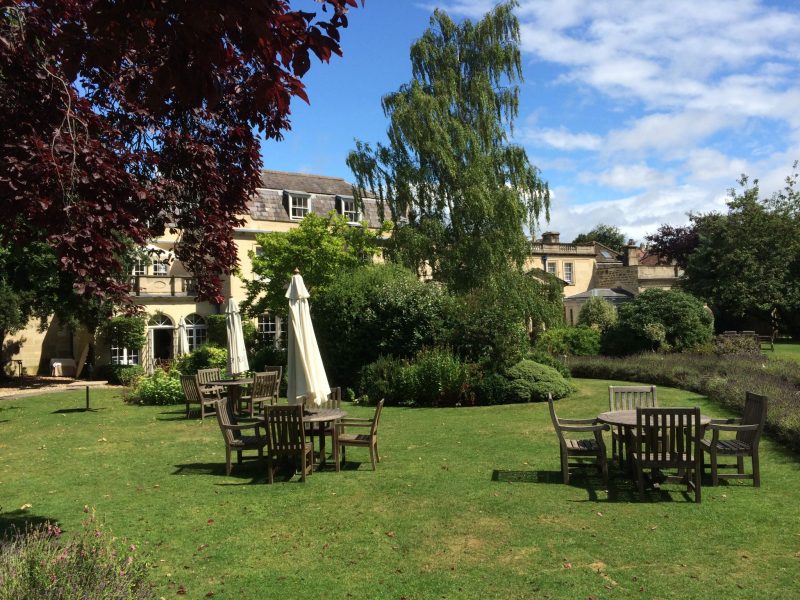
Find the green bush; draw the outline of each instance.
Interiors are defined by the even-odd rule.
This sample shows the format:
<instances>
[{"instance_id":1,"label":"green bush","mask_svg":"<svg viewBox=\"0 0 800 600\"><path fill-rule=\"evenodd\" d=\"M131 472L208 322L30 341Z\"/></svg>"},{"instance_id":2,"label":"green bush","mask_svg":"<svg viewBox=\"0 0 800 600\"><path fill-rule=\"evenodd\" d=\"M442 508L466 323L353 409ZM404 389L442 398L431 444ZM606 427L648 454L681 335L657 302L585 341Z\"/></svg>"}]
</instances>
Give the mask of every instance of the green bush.
<instances>
[{"instance_id":1,"label":"green bush","mask_svg":"<svg viewBox=\"0 0 800 600\"><path fill-rule=\"evenodd\" d=\"M678 352L697 349L711 341L713 330L713 317L700 301L688 294L677 290L649 289L619 308L619 318L617 324L606 331L603 336L601 349L604 354L619 355L632 354L644 351L673 351Z\"/></svg>"},{"instance_id":2,"label":"green bush","mask_svg":"<svg viewBox=\"0 0 800 600\"><path fill-rule=\"evenodd\" d=\"M286 349L278 349L271 345L263 345L256 350L251 360L249 361L251 369L256 372L264 371L264 367L268 365L275 366L284 366L284 373L288 362L288 355Z\"/></svg>"},{"instance_id":3,"label":"green bush","mask_svg":"<svg viewBox=\"0 0 800 600\"><path fill-rule=\"evenodd\" d=\"M555 369L564 377L568 379L571 378L571 373L569 368L562 358L553 355L545 351L533 349L528 352L525 358L541 364L543 364Z\"/></svg>"},{"instance_id":4,"label":"green bush","mask_svg":"<svg viewBox=\"0 0 800 600\"><path fill-rule=\"evenodd\" d=\"M136 556L136 547L131 544L126 548L98 526L92 518L83 523L82 528L70 535L62 534L60 527L50 524L29 528L22 532L12 532L11 537L0 542L0 596L4 599L86 598L102 598L112 600L144 600L158 597L149 576L148 567L143 559Z\"/></svg>"},{"instance_id":5,"label":"green bush","mask_svg":"<svg viewBox=\"0 0 800 600\"><path fill-rule=\"evenodd\" d=\"M228 358L227 349L207 344L204 344L192 352L178 358L175 363L175 369L183 374L191 375L196 373L199 369L214 368L227 369L227 360Z\"/></svg>"},{"instance_id":6,"label":"green bush","mask_svg":"<svg viewBox=\"0 0 800 600\"><path fill-rule=\"evenodd\" d=\"M343 386L353 386L360 370L382 356L393 356L397 358L411 358L424 347L436 346L444 336L446 319L451 301L439 285L422 283L412 272L396 265L385 264L359 268L338 279L319 293L311 305L312 317L319 346L330 379Z\"/></svg>"},{"instance_id":7,"label":"green bush","mask_svg":"<svg viewBox=\"0 0 800 600\"><path fill-rule=\"evenodd\" d=\"M572 386L559 372L552 368L529 360L523 360L507 370L507 376L510 381L509 390L510 395L517 401L547 401L548 394L552 394L553 399L560 399L570 394L573 390Z\"/></svg>"},{"instance_id":8,"label":"green bush","mask_svg":"<svg viewBox=\"0 0 800 600\"><path fill-rule=\"evenodd\" d=\"M358 391L360 396L365 396L376 401L384 398L387 405L414 405L414 399L408 392L406 385L406 375L407 361L403 359L398 359L391 356L382 356L372 363L362 368L360 373Z\"/></svg>"},{"instance_id":9,"label":"green bush","mask_svg":"<svg viewBox=\"0 0 800 600\"><path fill-rule=\"evenodd\" d=\"M132 401L147 405L171 405L184 403L185 401L179 378L169 374L161 370L157 370L150 376L140 378L137 383L130 398Z\"/></svg>"},{"instance_id":10,"label":"green bush","mask_svg":"<svg viewBox=\"0 0 800 600\"><path fill-rule=\"evenodd\" d=\"M483 374L473 385L473 393L476 404L483 405L492 405L503 404L509 402L509 392L510 380L501 374L488 372Z\"/></svg>"},{"instance_id":11,"label":"green bush","mask_svg":"<svg viewBox=\"0 0 800 600\"><path fill-rule=\"evenodd\" d=\"M580 311L577 322L579 326L593 327L601 331L604 331L611 327L617 322L618 317L616 307L604 298L597 296L592 296L585 302Z\"/></svg>"},{"instance_id":12,"label":"green bush","mask_svg":"<svg viewBox=\"0 0 800 600\"><path fill-rule=\"evenodd\" d=\"M100 374L100 378L107 380L110 384L117 385L131 386L141 377L145 374L144 368L139 365L104 365L99 368Z\"/></svg>"},{"instance_id":13,"label":"green bush","mask_svg":"<svg viewBox=\"0 0 800 600\"><path fill-rule=\"evenodd\" d=\"M222 314L212 314L204 317L205 322L207 327L206 332L207 338L207 343L210 345L226 348L227 346L227 334L226 315Z\"/></svg>"},{"instance_id":14,"label":"green bush","mask_svg":"<svg viewBox=\"0 0 800 600\"><path fill-rule=\"evenodd\" d=\"M106 342L110 346L116 346L122 348L130 348L135 349L142 348L146 342L146 328L144 318L136 316L118 316L108 319L101 327L101 332Z\"/></svg>"},{"instance_id":15,"label":"green bush","mask_svg":"<svg viewBox=\"0 0 800 600\"><path fill-rule=\"evenodd\" d=\"M555 356L574 356L597 355L600 351L601 332L596 329L583 326L552 329L544 332L539 335L536 342L536 348Z\"/></svg>"}]
</instances>

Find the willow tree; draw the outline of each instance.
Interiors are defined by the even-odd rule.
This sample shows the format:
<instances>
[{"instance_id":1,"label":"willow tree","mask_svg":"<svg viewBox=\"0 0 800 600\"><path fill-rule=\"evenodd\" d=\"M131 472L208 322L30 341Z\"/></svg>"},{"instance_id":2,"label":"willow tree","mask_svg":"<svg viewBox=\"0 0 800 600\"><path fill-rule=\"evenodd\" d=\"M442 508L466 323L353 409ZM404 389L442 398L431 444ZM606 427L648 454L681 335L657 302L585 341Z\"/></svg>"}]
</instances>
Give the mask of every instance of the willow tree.
<instances>
[{"instance_id":1,"label":"willow tree","mask_svg":"<svg viewBox=\"0 0 800 600\"><path fill-rule=\"evenodd\" d=\"M429 29L411 46L412 80L381 100L385 116L390 120L387 143L373 146L359 141L347 160L360 189L376 193L382 211L388 210L395 226L391 248L396 259L419 272L429 269L434 277L461 291L480 286L512 268L520 268L529 252L524 227L534 228L541 213L549 214L549 188L522 148L509 142L518 109L519 89L517 83L522 80L519 43L519 23L513 12L516 2L507 2L496 7L479 21L456 23L443 11L434 11Z\"/></svg>"}]
</instances>

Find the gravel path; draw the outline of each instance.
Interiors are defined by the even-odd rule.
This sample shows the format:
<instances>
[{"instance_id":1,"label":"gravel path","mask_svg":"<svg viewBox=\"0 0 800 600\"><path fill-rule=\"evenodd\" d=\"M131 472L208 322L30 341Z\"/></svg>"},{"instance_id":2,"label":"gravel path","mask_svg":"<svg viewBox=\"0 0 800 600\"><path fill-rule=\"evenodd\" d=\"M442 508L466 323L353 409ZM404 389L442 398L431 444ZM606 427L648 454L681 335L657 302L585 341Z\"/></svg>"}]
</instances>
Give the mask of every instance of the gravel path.
<instances>
[{"instance_id":1,"label":"gravel path","mask_svg":"<svg viewBox=\"0 0 800 600\"><path fill-rule=\"evenodd\" d=\"M77 389L83 389L82 385L85 381L61 377L51 377L38 376L34 377L26 377L21 380L15 378L0 380L0 400L9 400L34 395L66 391L73 391ZM116 387L103 382L89 382L93 389L98 389Z\"/></svg>"}]
</instances>

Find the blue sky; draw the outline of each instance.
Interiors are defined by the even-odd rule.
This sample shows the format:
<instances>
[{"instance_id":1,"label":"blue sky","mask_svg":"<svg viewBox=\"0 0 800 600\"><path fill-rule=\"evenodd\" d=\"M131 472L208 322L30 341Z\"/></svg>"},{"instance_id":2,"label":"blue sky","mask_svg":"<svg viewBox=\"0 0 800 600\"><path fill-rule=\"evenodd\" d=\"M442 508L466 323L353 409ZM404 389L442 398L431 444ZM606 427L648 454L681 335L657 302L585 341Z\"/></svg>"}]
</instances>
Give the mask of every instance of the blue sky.
<instances>
[{"instance_id":1,"label":"blue sky","mask_svg":"<svg viewBox=\"0 0 800 600\"><path fill-rule=\"evenodd\" d=\"M601 222L619 226L626 235L639 240L663 223L686 223L686 213L724 209L727 191L743 172L760 179L764 194L779 189L800 151L800 5L752 0L657 1L641 0L521 0L517 13L521 23L524 79L514 141L525 147L532 162L540 168L553 193L550 224L543 221L539 230L560 230L565 241ZM293 103L292 128L282 141L262 145L265 168L353 178L344 161L356 138L369 142L384 141L387 122L380 108L380 98L410 79L409 47L422 33L435 6L446 10L455 18L479 18L496 3L491 0L460 0L417 2L410 0L366 0L366 7L351 11L350 27L342 32L343 56L326 65L315 64L305 80L312 105Z\"/></svg>"}]
</instances>

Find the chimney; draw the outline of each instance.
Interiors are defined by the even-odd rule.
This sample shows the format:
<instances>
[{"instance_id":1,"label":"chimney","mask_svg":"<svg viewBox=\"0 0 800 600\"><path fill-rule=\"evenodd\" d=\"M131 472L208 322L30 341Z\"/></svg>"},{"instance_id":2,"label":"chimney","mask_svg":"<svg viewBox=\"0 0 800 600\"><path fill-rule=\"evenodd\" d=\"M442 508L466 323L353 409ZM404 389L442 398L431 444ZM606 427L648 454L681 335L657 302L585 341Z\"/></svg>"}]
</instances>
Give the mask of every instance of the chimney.
<instances>
[{"instance_id":1,"label":"chimney","mask_svg":"<svg viewBox=\"0 0 800 600\"><path fill-rule=\"evenodd\" d=\"M625 246L625 255L624 259L625 265L630 266L638 266L639 262L639 247L632 242L635 240L629 240L629 244Z\"/></svg>"},{"instance_id":2,"label":"chimney","mask_svg":"<svg viewBox=\"0 0 800 600\"><path fill-rule=\"evenodd\" d=\"M542 239L543 243L548 244L557 244L561 242L559 242L560 236L559 232L544 232L542 235Z\"/></svg>"}]
</instances>

